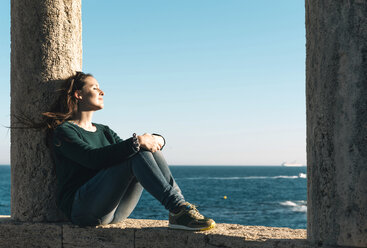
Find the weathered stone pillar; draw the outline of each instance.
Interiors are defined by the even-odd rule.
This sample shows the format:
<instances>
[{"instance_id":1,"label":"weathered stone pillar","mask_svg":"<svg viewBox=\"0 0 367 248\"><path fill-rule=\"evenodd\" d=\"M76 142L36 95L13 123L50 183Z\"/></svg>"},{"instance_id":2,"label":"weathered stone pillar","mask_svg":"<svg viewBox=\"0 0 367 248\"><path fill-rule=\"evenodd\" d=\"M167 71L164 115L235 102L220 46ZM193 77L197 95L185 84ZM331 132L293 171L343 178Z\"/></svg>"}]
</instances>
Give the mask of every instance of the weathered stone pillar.
<instances>
[{"instance_id":1,"label":"weathered stone pillar","mask_svg":"<svg viewBox=\"0 0 367 248\"><path fill-rule=\"evenodd\" d=\"M11 0L11 115L23 113L39 121L42 112L47 111L50 103L54 100L54 90L59 86L60 80L69 76L76 70L80 70L82 61L81 24L81 0ZM22 221L56 221L64 218L56 208L55 199L56 180L52 162L44 141L46 134L33 130L11 130L11 218ZM11 116L11 125L15 125L15 119Z\"/></svg>"},{"instance_id":2,"label":"weathered stone pillar","mask_svg":"<svg viewBox=\"0 0 367 248\"><path fill-rule=\"evenodd\" d=\"M367 247L367 2L363 0L347 0L343 1L327 0L306 0L306 21L307 53L306 65L307 109L307 153L308 175L308 239L319 244L362 247Z\"/></svg>"}]
</instances>

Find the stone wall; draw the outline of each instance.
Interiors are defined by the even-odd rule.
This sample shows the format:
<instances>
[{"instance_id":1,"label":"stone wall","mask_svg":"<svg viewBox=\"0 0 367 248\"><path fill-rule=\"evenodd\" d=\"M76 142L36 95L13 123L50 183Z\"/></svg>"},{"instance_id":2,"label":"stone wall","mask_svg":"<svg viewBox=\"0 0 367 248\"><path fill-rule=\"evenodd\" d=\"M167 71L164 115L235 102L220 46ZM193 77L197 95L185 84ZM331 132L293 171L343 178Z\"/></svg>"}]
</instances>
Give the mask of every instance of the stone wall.
<instances>
[{"instance_id":1,"label":"stone wall","mask_svg":"<svg viewBox=\"0 0 367 248\"><path fill-rule=\"evenodd\" d=\"M11 221L9 217L0 218L0 247L36 247L69 248L73 247L78 248L97 248L102 247L106 248L121 247L141 248L145 247L154 248L174 247L179 248L190 248L241 247L245 248L250 247L268 248L266 247L288 248L292 247L303 248L308 248L312 247L306 242L306 230L302 229L277 228L273 227L255 226L245 226L234 224L218 224L216 229L200 232L173 230L167 228L168 222L159 220L146 220L128 219L120 224L114 224L103 226L82 228L66 223L50 224L52 223L19 223Z\"/></svg>"}]
</instances>

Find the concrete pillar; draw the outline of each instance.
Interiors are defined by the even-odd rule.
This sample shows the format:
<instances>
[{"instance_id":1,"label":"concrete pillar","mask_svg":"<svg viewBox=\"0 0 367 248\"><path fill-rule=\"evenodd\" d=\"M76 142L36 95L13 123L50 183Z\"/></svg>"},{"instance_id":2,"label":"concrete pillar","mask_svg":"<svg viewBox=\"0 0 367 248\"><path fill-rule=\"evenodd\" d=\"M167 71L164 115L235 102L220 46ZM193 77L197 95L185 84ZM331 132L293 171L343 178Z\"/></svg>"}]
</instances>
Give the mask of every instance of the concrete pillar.
<instances>
[{"instance_id":1,"label":"concrete pillar","mask_svg":"<svg viewBox=\"0 0 367 248\"><path fill-rule=\"evenodd\" d=\"M81 24L81 0L11 0L11 115L23 113L39 121L42 112L47 111L50 103L54 100L54 91L61 81L72 74L76 70L80 70L82 61ZM57 209L55 201L56 180L52 162L44 141L46 135L42 132L31 130L11 130L11 218L22 221L56 221L64 218ZM11 125L16 125L15 119L11 116Z\"/></svg>"},{"instance_id":2,"label":"concrete pillar","mask_svg":"<svg viewBox=\"0 0 367 248\"><path fill-rule=\"evenodd\" d=\"M307 228L308 238L311 242L333 246L337 245L344 246L367 247L367 2L363 0L347 0L343 1L327 0L306 0L306 28L307 48L306 73L307 135L308 193L308 224Z\"/></svg>"}]
</instances>

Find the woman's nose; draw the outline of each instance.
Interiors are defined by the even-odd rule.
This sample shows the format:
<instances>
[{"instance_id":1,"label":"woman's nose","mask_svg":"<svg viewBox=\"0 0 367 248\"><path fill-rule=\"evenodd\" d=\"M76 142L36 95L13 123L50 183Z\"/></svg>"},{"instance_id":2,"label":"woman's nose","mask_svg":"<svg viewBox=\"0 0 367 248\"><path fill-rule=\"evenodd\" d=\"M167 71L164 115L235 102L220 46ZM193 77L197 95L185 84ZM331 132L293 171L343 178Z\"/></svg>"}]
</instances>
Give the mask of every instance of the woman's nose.
<instances>
[{"instance_id":1,"label":"woman's nose","mask_svg":"<svg viewBox=\"0 0 367 248\"><path fill-rule=\"evenodd\" d=\"M104 96L104 93L101 89L100 91L100 95Z\"/></svg>"}]
</instances>

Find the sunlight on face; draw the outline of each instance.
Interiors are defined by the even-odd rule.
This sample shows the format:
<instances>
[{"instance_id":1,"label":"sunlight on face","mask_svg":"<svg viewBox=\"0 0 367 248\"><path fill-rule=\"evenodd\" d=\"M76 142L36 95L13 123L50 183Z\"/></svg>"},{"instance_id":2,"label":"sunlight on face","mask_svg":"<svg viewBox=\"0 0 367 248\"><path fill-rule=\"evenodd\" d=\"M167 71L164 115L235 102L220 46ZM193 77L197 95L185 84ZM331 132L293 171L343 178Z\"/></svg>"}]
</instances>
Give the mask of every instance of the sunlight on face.
<instances>
[{"instance_id":1,"label":"sunlight on face","mask_svg":"<svg viewBox=\"0 0 367 248\"><path fill-rule=\"evenodd\" d=\"M104 93L99 87L99 83L94 77L90 76L85 79L85 84L82 89L81 92L82 99L80 102L80 107L83 107L84 110L92 110L90 111L103 109L104 105L103 100Z\"/></svg>"}]
</instances>

